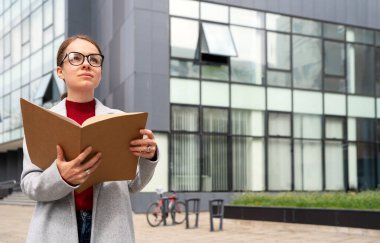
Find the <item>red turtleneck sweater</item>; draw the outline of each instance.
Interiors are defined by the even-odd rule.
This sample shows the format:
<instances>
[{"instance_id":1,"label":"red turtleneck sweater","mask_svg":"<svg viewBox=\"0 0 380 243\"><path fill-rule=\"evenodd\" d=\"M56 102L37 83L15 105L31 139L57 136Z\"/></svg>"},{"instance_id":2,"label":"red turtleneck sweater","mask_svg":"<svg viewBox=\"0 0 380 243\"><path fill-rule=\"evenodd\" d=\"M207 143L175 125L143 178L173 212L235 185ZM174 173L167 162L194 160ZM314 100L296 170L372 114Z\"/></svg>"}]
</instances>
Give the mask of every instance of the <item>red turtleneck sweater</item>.
<instances>
[{"instance_id":1,"label":"red turtleneck sweater","mask_svg":"<svg viewBox=\"0 0 380 243\"><path fill-rule=\"evenodd\" d=\"M79 103L67 100L66 101L67 117L68 117L74 120L78 123L81 124L87 119L91 117L95 116L95 98L92 101L84 103ZM74 192L75 200L76 210L92 210L93 204L93 186L79 193Z\"/></svg>"}]
</instances>

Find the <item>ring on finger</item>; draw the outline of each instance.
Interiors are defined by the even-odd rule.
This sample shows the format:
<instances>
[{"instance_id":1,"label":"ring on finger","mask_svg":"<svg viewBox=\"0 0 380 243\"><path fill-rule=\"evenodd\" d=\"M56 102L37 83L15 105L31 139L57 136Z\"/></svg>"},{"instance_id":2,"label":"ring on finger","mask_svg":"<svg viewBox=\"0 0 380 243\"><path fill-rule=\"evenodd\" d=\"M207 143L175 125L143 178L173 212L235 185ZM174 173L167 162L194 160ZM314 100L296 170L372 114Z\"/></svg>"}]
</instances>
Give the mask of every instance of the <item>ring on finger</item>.
<instances>
[{"instance_id":1,"label":"ring on finger","mask_svg":"<svg viewBox=\"0 0 380 243\"><path fill-rule=\"evenodd\" d=\"M151 151L151 146L149 144L147 147L147 153L150 153Z\"/></svg>"},{"instance_id":2,"label":"ring on finger","mask_svg":"<svg viewBox=\"0 0 380 243\"><path fill-rule=\"evenodd\" d=\"M88 169L84 171L87 173L85 174L90 175L90 169Z\"/></svg>"}]
</instances>

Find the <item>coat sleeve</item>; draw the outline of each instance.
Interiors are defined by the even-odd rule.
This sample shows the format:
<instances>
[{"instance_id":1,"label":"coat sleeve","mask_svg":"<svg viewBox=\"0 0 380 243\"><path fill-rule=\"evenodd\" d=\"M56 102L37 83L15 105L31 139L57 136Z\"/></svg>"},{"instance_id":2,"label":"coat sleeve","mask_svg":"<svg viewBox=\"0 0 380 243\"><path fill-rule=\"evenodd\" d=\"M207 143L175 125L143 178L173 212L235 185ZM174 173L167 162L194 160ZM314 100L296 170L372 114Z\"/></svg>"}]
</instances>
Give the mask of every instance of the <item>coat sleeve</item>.
<instances>
[{"instance_id":1,"label":"coat sleeve","mask_svg":"<svg viewBox=\"0 0 380 243\"><path fill-rule=\"evenodd\" d=\"M24 138L23 145L23 152L24 156L23 161L23 170L21 176L21 181L20 186L25 195L34 200L39 201L52 201L60 199L70 193L79 186L74 187L65 182L59 173L57 165L55 161L44 171L33 163L30 159L25 140Z\"/></svg>"},{"instance_id":2,"label":"coat sleeve","mask_svg":"<svg viewBox=\"0 0 380 243\"><path fill-rule=\"evenodd\" d=\"M155 168L159 160L160 155L158 147L157 148L157 160L153 161L140 157L139 158L137 171L135 179L129 182L129 189L132 193L140 191L148 184L154 174Z\"/></svg>"}]
</instances>

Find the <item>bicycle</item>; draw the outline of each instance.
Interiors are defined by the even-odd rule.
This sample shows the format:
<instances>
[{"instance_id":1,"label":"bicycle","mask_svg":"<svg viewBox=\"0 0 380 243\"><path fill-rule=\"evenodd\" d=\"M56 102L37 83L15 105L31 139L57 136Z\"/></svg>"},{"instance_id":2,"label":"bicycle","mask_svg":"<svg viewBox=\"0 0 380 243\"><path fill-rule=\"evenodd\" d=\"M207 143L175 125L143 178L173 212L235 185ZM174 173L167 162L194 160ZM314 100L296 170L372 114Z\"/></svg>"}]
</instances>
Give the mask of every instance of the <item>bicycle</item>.
<instances>
[{"instance_id":1,"label":"bicycle","mask_svg":"<svg viewBox=\"0 0 380 243\"><path fill-rule=\"evenodd\" d=\"M157 201L152 203L148 208L146 212L146 216L148 224L153 227L158 227L163 221L166 226L166 218L170 215L172 219L173 224L180 224L184 222L186 218L186 207L184 202L178 200L174 191L172 195L163 198L163 194L162 190L156 189L157 193L161 196ZM162 213L165 212L165 215Z\"/></svg>"}]
</instances>

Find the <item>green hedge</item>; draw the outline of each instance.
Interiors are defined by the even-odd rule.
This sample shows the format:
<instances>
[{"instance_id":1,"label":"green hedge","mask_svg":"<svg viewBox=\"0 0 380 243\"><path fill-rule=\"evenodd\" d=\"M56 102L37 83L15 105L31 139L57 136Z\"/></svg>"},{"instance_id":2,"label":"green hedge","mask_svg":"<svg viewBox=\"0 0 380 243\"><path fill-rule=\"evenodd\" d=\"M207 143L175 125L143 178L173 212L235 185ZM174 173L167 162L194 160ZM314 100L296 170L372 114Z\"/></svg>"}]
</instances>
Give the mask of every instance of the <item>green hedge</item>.
<instances>
[{"instance_id":1,"label":"green hedge","mask_svg":"<svg viewBox=\"0 0 380 243\"><path fill-rule=\"evenodd\" d=\"M308 193L300 192L274 193L246 193L234 199L231 203L232 205L253 206L263 206L286 207L320 208L354 209L376 210L380 210L380 191L367 191L359 193L349 192L348 193L342 192L331 193L325 192L312 192Z\"/></svg>"}]
</instances>

